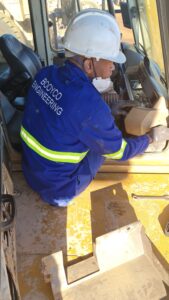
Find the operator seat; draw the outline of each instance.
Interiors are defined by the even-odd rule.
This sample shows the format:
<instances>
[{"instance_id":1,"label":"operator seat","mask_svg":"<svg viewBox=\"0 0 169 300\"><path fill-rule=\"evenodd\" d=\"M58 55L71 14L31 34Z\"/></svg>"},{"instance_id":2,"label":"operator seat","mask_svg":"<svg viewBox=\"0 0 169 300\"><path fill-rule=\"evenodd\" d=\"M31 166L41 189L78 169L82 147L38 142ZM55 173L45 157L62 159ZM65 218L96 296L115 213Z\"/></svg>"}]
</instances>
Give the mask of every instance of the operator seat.
<instances>
[{"instance_id":1,"label":"operator seat","mask_svg":"<svg viewBox=\"0 0 169 300\"><path fill-rule=\"evenodd\" d=\"M22 120L24 105L25 101L25 97L27 93L28 89L32 82L36 74L42 67L41 61L37 55L33 50L17 40L13 35L5 34L0 37L0 49L8 65L7 72L3 72L0 75L0 117L6 137L6 140L8 140L9 148L12 148L17 151L21 152L21 146L20 129ZM18 99L22 103L17 104ZM16 109L19 107L20 110Z\"/></svg>"},{"instance_id":2,"label":"operator seat","mask_svg":"<svg viewBox=\"0 0 169 300\"><path fill-rule=\"evenodd\" d=\"M2 85L0 77L0 88L5 95L7 96L10 101L12 101L18 96L25 96L29 87L33 80L36 74L42 67L40 59L36 53L30 48L19 41L11 34L5 34L0 37L0 49L10 69L10 71L6 79L2 81Z\"/></svg>"},{"instance_id":3,"label":"operator seat","mask_svg":"<svg viewBox=\"0 0 169 300\"><path fill-rule=\"evenodd\" d=\"M10 103L5 95L0 91L0 119L2 127L3 127L4 133L6 135L5 139L8 144L8 149L12 148L17 151L20 152L21 152L21 146L20 131L23 114L23 112L19 110L18 110Z\"/></svg>"}]
</instances>

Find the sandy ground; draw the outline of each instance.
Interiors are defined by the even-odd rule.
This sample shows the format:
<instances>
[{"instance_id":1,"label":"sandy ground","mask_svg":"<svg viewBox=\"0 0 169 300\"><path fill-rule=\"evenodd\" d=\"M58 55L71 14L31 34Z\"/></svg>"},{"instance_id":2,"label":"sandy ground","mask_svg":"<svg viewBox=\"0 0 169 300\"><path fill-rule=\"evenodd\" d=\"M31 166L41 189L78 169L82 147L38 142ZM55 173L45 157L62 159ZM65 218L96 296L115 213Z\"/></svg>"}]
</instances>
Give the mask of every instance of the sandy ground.
<instances>
[{"instance_id":1,"label":"sandy ground","mask_svg":"<svg viewBox=\"0 0 169 300\"><path fill-rule=\"evenodd\" d=\"M116 15L116 19L120 28L122 35L122 40L123 42L132 43L130 44L134 43L134 39L133 35L132 30L125 27L124 28L122 17L120 13L117 13Z\"/></svg>"}]
</instances>

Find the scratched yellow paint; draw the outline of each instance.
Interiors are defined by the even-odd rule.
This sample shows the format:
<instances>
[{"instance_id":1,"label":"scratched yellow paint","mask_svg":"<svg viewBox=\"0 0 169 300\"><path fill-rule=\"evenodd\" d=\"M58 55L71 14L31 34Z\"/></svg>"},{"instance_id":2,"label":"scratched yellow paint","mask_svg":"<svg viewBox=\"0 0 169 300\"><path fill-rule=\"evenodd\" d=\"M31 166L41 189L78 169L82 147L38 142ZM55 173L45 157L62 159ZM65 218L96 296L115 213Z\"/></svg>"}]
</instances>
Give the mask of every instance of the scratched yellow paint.
<instances>
[{"instance_id":1,"label":"scratched yellow paint","mask_svg":"<svg viewBox=\"0 0 169 300\"><path fill-rule=\"evenodd\" d=\"M166 219L166 215L163 213L168 206L169 205L169 201L164 199L160 200L149 200L148 198L145 200L133 200L130 195L130 202L134 209L137 216L138 220L140 220L144 227L147 235L155 246L169 264L169 238L164 233L162 226L165 220L169 220L169 213L168 215L168 219ZM139 185L135 182L131 185L130 189L131 191L131 187L135 187L135 193L139 195L157 195L161 196L162 195L169 194L169 182L167 174L155 174L157 175L151 174L139 175Z\"/></svg>"},{"instance_id":2,"label":"scratched yellow paint","mask_svg":"<svg viewBox=\"0 0 169 300\"><path fill-rule=\"evenodd\" d=\"M147 235L169 264L169 237L165 236L161 226L158 219L159 216L162 212L166 206L166 201L162 200L161 201L157 200L156 201L148 200L144 200L141 204L135 201L130 201L133 206L137 215L138 219L140 220L144 227Z\"/></svg>"},{"instance_id":3,"label":"scratched yellow paint","mask_svg":"<svg viewBox=\"0 0 169 300\"><path fill-rule=\"evenodd\" d=\"M97 217L97 203L99 206L102 200L103 204L102 204L105 216L104 222L107 224L111 224L114 212L116 212L116 216L118 221L118 215L117 204L123 203L123 206L128 205L133 209L137 219L143 224L146 234L167 262L169 263L169 237L165 236L162 227L163 210L169 205L169 201L163 200L133 200L131 195L134 193L140 195L150 195L155 196L160 195L169 194L169 176L166 174L130 174L118 173L112 174L100 173L87 189L87 190L74 200L71 206L69 206L67 213L67 250L68 260L72 260L78 257L82 257L89 254L93 251L92 238L92 230L91 203L92 197L96 199L94 209L96 210L95 214ZM123 221L123 225L125 225L125 213L124 218L120 216ZM117 202L115 206L113 201L117 198ZM109 209L113 206L112 213ZM98 226L102 226L98 220ZM114 186L117 191L114 192ZM106 232L106 224L105 226L105 234ZM109 200L109 205L106 204Z\"/></svg>"},{"instance_id":4,"label":"scratched yellow paint","mask_svg":"<svg viewBox=\"0 0 169 300\"><path fill-rule=\"evenodd\" d=\"M93 242L96 237L139 220L143 225L149 238L161 254L164 259L169 263L169 238L164 235L162 228L162 224L165 218L164 213L169 204L169 201L163 200L133 200L131 195L134 193L140 195L161 195L169 193L169 178L168 174L146 174L108 173L99 173L96 178L84 192L71 203L73 204L66 209L56 209L42 202L34 192L29 190L23 179L18 180L18 186L25 190L24 197L22 193L16 200L17 206L17 220L18 224L17 229L18 255L18 272L21 296L22 298L53 299L51 288L49 283L44 282L41 266L41 258L61 250L66 257L68 262L85 257L93 251ZM27 208L27 203L29 203L29 211ZM169 210L167 218L169 219Z\"/></svg>"},{"instance_id":5,"label":"scratched yellow paint","mask_svg":"<svg viewBox=\"0 0 169 300\"><path fill-rule=\"evenodd\" d=\"M73 200L72 204L68 207L67 212L67 249L68 261L71 260L75 259L79 257L87 255L93 251L92 248L91 227L90 209L91 209L90 203L90 199L85 199L87 200L86 202L82 195Z\"/></svg>"}]
</instances>

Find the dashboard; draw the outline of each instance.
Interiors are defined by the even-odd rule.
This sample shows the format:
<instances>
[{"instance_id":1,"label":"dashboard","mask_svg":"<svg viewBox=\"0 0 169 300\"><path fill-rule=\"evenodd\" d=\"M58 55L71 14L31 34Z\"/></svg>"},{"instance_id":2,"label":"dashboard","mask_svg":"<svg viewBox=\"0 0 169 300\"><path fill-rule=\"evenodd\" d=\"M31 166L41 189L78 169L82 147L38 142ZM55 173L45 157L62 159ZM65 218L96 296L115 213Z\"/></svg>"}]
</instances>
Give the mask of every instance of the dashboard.
<instances>
[{"instance_id":1,"label":"dashboard","mask_svg":"<svg viewBox=\"0 0 169 300\"><path fill-rule=\"evenodd\" d=\"M166 99L168 98L167 94L167 90L164 78L164 76L161 72L159 67L154 61L150 60L144 55L138 52L134 47L130 45L124 47L124 52L126 56L126 63L123 69L123 73L129 83L126 87L127 88L128 96L133 95L132 100L139 101L141 106L152 108L158 99L162 96Z\"/></svg>"},{"instance_id":2,"label":"dashboard","mask_svg":"<svg viewBox=\"0 0 169 300\"><path fill-rule=\"evenodd\" d=\"M114 74L112 74L112 80L114 84L114 89L117 94L107 101L108 97L105 97L107 104L111 107L113 115L113 109L114 104L116 107L114 116L117 124L122 131L124 136L138 136L144 134L149 131L151 127L161 125L168 126L168 98L166 85L163 74L161 72L159 66L153 61L151 61L144 55L136 50L134 46L128 45L123 46L123 50L126 57L126 63L122 66L117 65ZM123 109L118 110L118 114L116 114L117 110L117 104ZM123 114L120 114L120 110Z\"/></svg>"}]
</instances>

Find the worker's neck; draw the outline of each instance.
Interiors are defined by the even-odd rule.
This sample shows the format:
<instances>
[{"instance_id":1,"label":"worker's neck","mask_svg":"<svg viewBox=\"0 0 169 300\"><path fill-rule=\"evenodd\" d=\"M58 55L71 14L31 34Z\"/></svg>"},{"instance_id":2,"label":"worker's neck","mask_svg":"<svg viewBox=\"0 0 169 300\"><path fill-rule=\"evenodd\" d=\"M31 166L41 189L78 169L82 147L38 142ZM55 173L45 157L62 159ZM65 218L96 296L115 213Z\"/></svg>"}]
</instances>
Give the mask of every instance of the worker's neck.
<instances>
[{"instance_id":1,"label":"worker's neck","mask_svg":"<svg viewBox=\"0 0 169 300\"><path fill-rule=\"evenodd\" d=\"M87 76L88 77L92 79L94 77L93 74L92 70L91 69L88 65L89 61L88 63L86 62L90 59L83 57L85 56L77 56L79 55L69 58L70 61L81 69Z\"/></svg>"},{"instance_id":2,"label":"worker's neck","mask_svg":"<svg viewBox=\"0 0 169 300\"><path fill-rule=\"evenodd\" d=\"M76 56L69 58L70 61L84 71L85 71L84 68L84 57L80 56Z\"/></svg>"}]
</instances>

